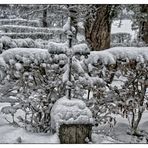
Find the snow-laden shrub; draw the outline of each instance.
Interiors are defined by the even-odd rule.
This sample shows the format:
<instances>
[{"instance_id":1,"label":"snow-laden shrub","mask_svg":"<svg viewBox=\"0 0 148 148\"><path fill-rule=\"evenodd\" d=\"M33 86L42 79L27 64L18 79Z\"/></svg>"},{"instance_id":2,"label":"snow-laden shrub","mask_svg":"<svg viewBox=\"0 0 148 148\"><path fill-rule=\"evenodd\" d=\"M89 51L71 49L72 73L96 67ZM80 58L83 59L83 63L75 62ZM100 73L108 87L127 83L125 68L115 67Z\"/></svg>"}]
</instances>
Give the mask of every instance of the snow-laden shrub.
<instances>
[{"instance_id":1,"label":"snow-laden shrub","mask_svg":"<svg viewBox=\"0 0 148 148\"><path fill-rule=\"evenodd\" d=\"M13 39L7 36L4 36L0 38L0 50L1 54L2 52L11 48L40 48L44 49L46 48L45 46L47 43L47 41L45 41L41 39L40 38L40 42L38 38L38 40L34 40L30 38L20 39Z\"/></svg>"},{"instance_id":2,"label":"snow-laden shrub","mask_svg":"<svg viewBox=\"0 0 148 148\"><path fill-rule=\"evenodd\" d=\"M20 19L0 19L0 25L19 25L28 26L39 27L40 24L38 20L34 20Z\"/></svg>"},{"instance_id":3,"label":"snow-laden shrub","mask_svg":"<svg viewBox=\"0 0 148 148\"><path fill-rule=\"evenodd\" d=\"M65 55L58 55L54 57L51 56L46 49L42 49L30 48L26 50L26 48L23 49L15 48L14 49L10 49L2 53L0 57L1 60L0 65L4 68L0 70L2 74L1 85L1 98L3 98L2 102L7 102L11 105L8 111L3 107L2 112L6 114L10 113L11 115L13 110L17 111L22 110L24 114L19 116L13 113L13 119L19 124L22 122L26 129L30 124L34 129L36 131L43 131L45 132L49 130L50 126L50 110L56 99L63 96L65 91L64 90L62 81L63 67L67 63L67 59ZM9 98L13 96L16 101L12 105L12 99Z\"/></svg>"},{"instance_id":4,"label":"snow-laden shrub","mask_svg":"<svg viewBox=\"0 0 148 148\"><path fill-rule=\"evenodd\" d=\"M104 104L104 108L101 108L100 111L106 110L105 112L108 117L107 111L110 111L114 113L119 114L123 117L127 118L129 122L130 130L131 128L131 133L137 135L138 133L138 126L142 117L143 112L148 108L147 90L148 86L148 68L147 70L148 64L148 48L145 47L141 48L115 47L117 48L112 48L104 51L94 52L92 52L88 59L85 61L88 66L91 67L90 71L91 75L96 75L101 78L106 82L106 86L102 89L96 89L96 91L92 91L94 95L95 101L95 103L98 99L98 106L97 111L101 107L100 103ZM99 112L97 112L96 117L98 116ZM110 108L108 104L110 104L112 108ZM94 106L92 102L92 105L94 108L95 104ZM102 94L104 95L102 98ZM100 118L99 116L98 121Z\"/></svg>"},{"instance_id":5,"label":"snow-laden shrub","mask_svg":"<svg viewBox=\"0 0 148 148\"><path fill-rule=\"evenodd\" d=\"M48 28L34 27L27 26L13 25L2 25L1 27L0 25L0 30L1 30L6 33L14 33L12 32L17 33L35 33L39 32L52 34L63 34L63 29L61 28Z\"/></svg>"},{"instance_id":6,"label":"snow-laden shrub","mask_svg":"<svg viewBox=\"0 0 148 148\"><path fill-rule=\"evenodd\" d=\"M36 32L34 33L0 33L0 37L5 36L11 37L12 39L16 39L20 38L24 39L24 38L39 39L48 40L53 38L53 34L52 33L50 34L48 33Z\"/></svg>"},{"instance_id":7,"label":"snow-laden shrub","mask_svg":"<svg viewBox=\"0 0 148 148\"><path fill-rule=\"evenodd\" d=\"M83 70L81 63L73 56L72 75L72 80L71 84L68 80L67 69L67 55L63 53L64 54L52 54L46 49L28 48L30 49L24 48L15 48L7 50L0 55L0 66L3 67L0 71L1 75L1 97L3 98L2 103L5 97L7 97L5 101L11 103L10 97L14 95L16 102L10 107L17 111L21 110L24 112L24 116L20 116L14 115L13 119L15 119L15 123L19 123L22 122L26 129L30 124L36 131L40 131L47 132L50 128L50 110L55 101L60 98L66 95L66 87L70 87L73 86L72 97L80 99L84 99L83 98L85 92L84 88L85 88L84 84L89 86L89 83L83 83L86 82L91 82L90 76L85 77L86 73ZM56 51L58 49L53 46L52 48ZM61 46L61 51L63 47L66 48Z\"/></svg>"}]
</instances>

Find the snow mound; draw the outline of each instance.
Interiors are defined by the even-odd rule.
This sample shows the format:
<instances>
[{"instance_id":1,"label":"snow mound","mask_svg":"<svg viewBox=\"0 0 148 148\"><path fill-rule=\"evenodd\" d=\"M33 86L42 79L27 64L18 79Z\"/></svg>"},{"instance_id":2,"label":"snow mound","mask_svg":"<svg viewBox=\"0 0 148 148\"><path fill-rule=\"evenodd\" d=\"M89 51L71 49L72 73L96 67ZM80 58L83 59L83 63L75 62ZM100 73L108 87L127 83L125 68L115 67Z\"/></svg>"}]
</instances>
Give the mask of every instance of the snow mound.
<instances>
[{"instance_id":1,"label":"snow mound","mask_svg":"<svg viewBox=\"0 0 148 148\"><path fill-rule=\"evenodd\" d=\"M111 48L103 51L97 51L91 52L91 53L86 61L88 65L89 63L94 64L99 64L99 63L107 65L108 63L108 65L113 64L115 64L117 60L127 60L125 61L132 60L136 60L138 62L147 62L148 60L148 47L136 48L138 47L113 47L115 48Z\"/></svg>"},{"instance_id":2,"label":"snow mound","mask_svg":"<svg viewBox=\"0 0 148 148\"><path fill-rule=\"evenodd\" d=\"M85 55L90 54L90 50L87 45L88 44L83 43L81 44L80 44L73 46L74 53L76 54L80 54L84 55L87 54Z\"/></svg>"},{"instance_id":3,"label":"snow mound","mask_svg":"<svg viewBox=\"0 0 148 148\"><path fill-rule=\"evenodd\" d=\"M65 43L59 43L53 42L49 42L47 46L48 52L52 54L62 54L66 53L67 49L68 51L68 46L67 42Z\"/></svg>"},{"instance_id":4,"label":"snow mound","mask_svg":"<svg viewBox=\"0 0 148 148\"><path fill-rule=\"evenodd\" d=\"M3 63L0 63L1 64L3 65L5 60L6 64L8 62L12 62L12 58L13 59L17 58L18 61L23 60L24 63L28 62L27 59L31 59L33 60L37 59L38 60L47 59L49 54L48 55L48 51L46 49L30 48L15 48L7 50L0 55L0 59L1 59L0 61ZM20 64L19 67L18 66L18 65L17 64L17 68L19 68L20 68Z\"/></svg>"},{"instance_id":5,"label":"snow mound","mask_svg":"<svg viewBox=\"0 0 148 148\"><path fill-rule=\"evenodd\" d=\"M49 42L47 46L45 47L47 48L49 53L54 54L67 54L69 52L68 43L68 42L63 43ZM80 44L74 45L72 48L72 52L71 54L85 55L90 54L90 50L87 45L88 44L82 43Z\"/></svg>"},{"instance_id":6,"label":"snow mound","mask_svg":"<svg viewBox=\"0 0 148 148\"><path fill-rule=\"evenodd\" d=\"M93 122L92 114L89 108L87 108L85 103L81 100L77 99L72 99L70 100L65 97L59 99L54 105L51 111L51 128L56 130L58 134L58 130L60 126L60 125L65 124L92 124Z\"/></svg>"}]
</instances>

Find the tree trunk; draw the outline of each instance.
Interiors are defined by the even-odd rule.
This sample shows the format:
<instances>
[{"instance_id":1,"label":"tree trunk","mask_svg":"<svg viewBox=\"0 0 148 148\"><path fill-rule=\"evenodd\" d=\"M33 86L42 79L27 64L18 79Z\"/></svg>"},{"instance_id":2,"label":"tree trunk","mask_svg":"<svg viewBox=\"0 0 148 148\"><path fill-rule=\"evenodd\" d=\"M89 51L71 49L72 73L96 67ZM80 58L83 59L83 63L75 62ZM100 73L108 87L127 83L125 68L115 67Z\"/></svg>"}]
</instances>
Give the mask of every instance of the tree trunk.
<instances>
[{"instance_id":1,"label":"tree trunk","mask_svg":"<svg viewBox=\"0 0 148 148\"><path fill-rule=\"evenodd\" d=\"M47 22L47 9L43 10L43 17L42 21L43 27L48 27Z\"/></svg>"},{"instance_id":2,"label":"tree trunk","mask_svg":"<svg viewBox=\"0 0 148 148\"><path fill-rule=\"evenodd\" d=\"M69 125L64 124L60 126L59 133L60 143L63 144L82 144L87 143L86 139L87 137L90 141L91 139L91 131L92 125L86 124L80 124L82 125L77 124L73 124Z\"/></svg>"},{"instance_id":3,"label":"tree trunk","mask_svg":"<svg viewBox=\"0 0 148 148\"><path fill-rule=\"evenodd\" d=\"M141 88L140 92L141 92L139 97L140 101L139 105L140 105L138 109L137 119L135 121L135 116L133 113L132 126L133 133L134 135L138 134L137 131L138 127L142 117L144 110L145 109L141 109L144 105L144 101L147 88L147 85L143 84L141 84ZM138 82L136 87L138 90L139 87ZM145 80L146 81L148 79L146 75Z\"/></svg>"},{"instance_id":4,"label":"tree trunk","mask_svg":"<svg viewBox=\"0 0 148 148\"><path fill-rule=\"evenodd\" d=\"M140 22L140 30L139 33L140 31L140 36L143 41L147 44L148 44L148 19L147 17L144 21ZM147 4L143 4L142 6L141 4L141 13L142 13L146 15L147 15L148 18L148 5Z\"/></svg>"},{"instance_id":5,"label":"tree trunk","mask_svg":"<svg viewBox=\"0 0 148 148\"><path fill-rule=\"evenodd\" d=\"M142 117L143 111L141 113L140 109L138 112L138 116L136 121L134 123L132 128L133 130L133 134L136 134L134 135L138 134L137 131L138 127Z\"/></svg>"},{"instance_id":6,"label":"tree trunk","mask_svg":"<svg viewBox=\"0 0 148 148\"><path fill-rule=\"evenodd\" d=\"M95 51L103 50L109 48L110 48L110 37L111 29L110 12L110 5L96 5L96 13L93 14L94 16L92 17L92 13L88 14L88 17L86 18L85 29L85 36L87 41L89 45L92 50L97 50Z\"/></svg>"}]
</instances>

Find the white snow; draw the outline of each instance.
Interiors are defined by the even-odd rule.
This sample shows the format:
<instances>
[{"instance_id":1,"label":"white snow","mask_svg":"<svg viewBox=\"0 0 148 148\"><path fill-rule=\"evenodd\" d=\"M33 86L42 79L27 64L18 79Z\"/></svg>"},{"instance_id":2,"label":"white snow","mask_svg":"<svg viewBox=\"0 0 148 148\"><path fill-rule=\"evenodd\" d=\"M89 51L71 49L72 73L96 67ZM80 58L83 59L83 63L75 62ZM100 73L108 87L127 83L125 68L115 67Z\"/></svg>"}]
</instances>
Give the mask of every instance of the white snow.
<instances>
[{"instance_id":1,"label":"white snow","mask_svg":"<svg viewBox=\"0 0 148 148\"><path fill-rule=\"evenodd\" d=\"M121 20L121 26L119 26L120 22L120 20L116 20L118 21L113 21L111 28L111 34L120 33L129 33L131 35L132 39L136 36L136 31L134 30L132 30L132 23L134 23L130 20Z\"/></svg>"},{"instance_id":2,"label":"white snow","mask_svg":"<svg viewBox=\"0 0 148 148\"><path fill-rule=\"evenodd\" d=\"M17 140L20 136L22 143L44 143L42 144L49 143L60 143L59 139L57 134L52 135L48 133L34 133L27 131L24 129L20 127L15 127L9 124L4 118L5 117L3 113L1 111L0 114L0 143L4 143L2 144L9 143L18 143L18 140ZM0 103L0 110L4 107L8 105L8 103Z\"/></svg>"},{"instance_id":3,"label":"white snow","mask_svg":"<svg viewBox=\"0 0 148 148\"><path fill-rule=\"evenodd\" d=\"M55 54L53 53L57 54L60 54L65 53L63 54L68 54L69 49L68 46L68 42L62 43L49 42L47 46L45 47L48 49L49 53ZM78 44L73 46L72 49L72 53L70 54L85 54L85 55L90 53L90 49L88 48L87 44L83 43L82 44Z\"/></svg>"},{"instance_id":4,"label":"white snow","mask_svg":"<svg viewBox=\"0 0 148 148\"><path fill-rule=\"evenodd\" d=\"M78 24L77 24L79 28L86 29L84 27L84 23L82 22L78 22Z\"/></svg>"},{"instance_id":5,"label":"white snow","mask_svg":"<svg viewBox=\"0 0 148 148\"><path fill-rule=\"evenodd\" d=\"M56 53L57 54L66 53L68 49L68 45L67 42L63 43L61 43L49 42L47 46L47 48L49 52L50 53L54 53L52 54Z\"/></svg>"},{"instance_id":6,"label":"white snow","mask_svg":"<svg viewBox=\"0 0 148 148\"><path fill-rule=\"evenodd\" d=\"M61 124L92 124L93 122L92 114L90 110L90 109L87 108L85 103L81 100L77 99L73 99L73 98L70 100L65 97L59 99L54 105L51 111L51 124L53 129L57 129L56 130L58 134L58 130Z\"/></svg>"},{"instance_id":7,"label":"white snow","mask_svg":"<svg viewBox=\"0 0 148 148\"><path fill-rule=\"evenodd\" d=\"M83 43L82 44L78 44L72 47L73 50L75 54L89 54L90 53L90 49L88 48L87 44Z\"/></svg>"},{"instance_id":8,"label":"white snow","mask_svg":"<svg viewBox=\"0 0 148 148\"><path fill-rule=\"evenodd\" d=\"M70 30L70 17L68 17L67 21L63 27L63 31L66 32Z\"/></svg>"},{"instance_id":9,"label":"white snow","mask_svg":"<svg viewBox=\"0 0 148 148\"><path fill-rule=\"evenodd\" d=\"M64 83L68 81L69 74L68 76L69 72L68 65L64 65L68 68L67 69L64 73L62 77L63 84Z\"/></svg>"},{"instance_id":10,"label":"white snow","mask_svg":"<svg viewBox=\"0 0 148 148\"><path fill-rule=\"evenodd\" d=\"M113 139L109 136L108 136L101 134L92 133L92 143L97 144L104 143L108 144L106 143L122 143L120 141Z\"/></svg>"},{"instance_id":11,"label":"white snow","mask_svg":"<svg viewBox=\"0 0 148 148\"><path fill-rule=\"evenodd\" d=\"M0 132L1 130L0 139L0 143L4 143L2 144L9 143L18 143L17 139L20 137L22 141L22 143L33 143L31 144L40 143L44 143L42 144L48 143L52 144L53 143L60 143L57 134L51 135L43 133L34 133L28 132L21 128L14 127L7 124L0 126Z\"/></svg>"},{"instance_id":12,"label":"white snow","mask_svg":"<svg viewBox=\"0 0 148 148\"><path fill-rule=\"evenodd\" d=\"M5 65L4 63L7 62L11 61L10 62L11 64L13 58L14 60L15 58L15 57L20 60L24 62L25 64L25 62L29 62L27 60L28 59L36 60L35 59L39 60L44 59L48 59L49 54L48 53L47 49L30 48L29 48L15 48L7 50L0 55L0 59L3 59L1 60L0 61L0 65L6 66ZM20 64L19 63L19 67L17 63L17 66L16 64L17 68L20 68ZM25 61L22 60L25 59L25 58L27 59Z\"/></svg>"},{"instance_id":13,"label":"white snow","mask_svg":"<svg viewBox=\"0 0 148 148\"><path fill-rule=\"evenodd\" d=\"M115 48L111 48L103 51L97 51L91 52L91 53L86 61L89 65L89 63L94 64L99 64L99 62L103 63L104 64L115 64L117 60L118 59L122 59L133 60L133 59L139 62L145 62L143 61L147 62L148 60L148 47L139 47L141 48L135 47L113 47Z\"/></svg>"},{"instance_id":14,"label":"white snow","mask_svg":"<svg viewBox=\"0 0 148 148\"><path fill-rule=\"evenodd\" d=\"M18 70L18 71L22 69L22 65L20 63L16 63L15 65L17 70Z\"/></svg>"}]
</instances>

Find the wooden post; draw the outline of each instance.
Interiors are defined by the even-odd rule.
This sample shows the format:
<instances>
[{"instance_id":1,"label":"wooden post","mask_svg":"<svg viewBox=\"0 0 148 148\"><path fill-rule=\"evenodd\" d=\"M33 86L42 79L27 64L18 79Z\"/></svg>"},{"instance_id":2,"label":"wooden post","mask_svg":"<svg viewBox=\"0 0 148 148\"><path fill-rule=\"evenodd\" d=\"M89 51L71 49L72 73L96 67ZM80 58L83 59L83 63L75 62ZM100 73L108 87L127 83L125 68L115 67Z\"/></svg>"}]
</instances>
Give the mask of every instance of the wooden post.
<instances>
[{"instance_id":1,"label":"wooden post","mask_svg":"<svg viewBox=\"0 0 148 148\"><path fill-rule=\"evenodd\" d=\"M86 140L87 137L90 141L91 139L91 133L92 125L90 124L72 124L66 125L68 124L64 124L62 125L61 125L59 129L59 133L60 143L63 144L82 144L89 143Z\"/></svg>"}]
</instances>

